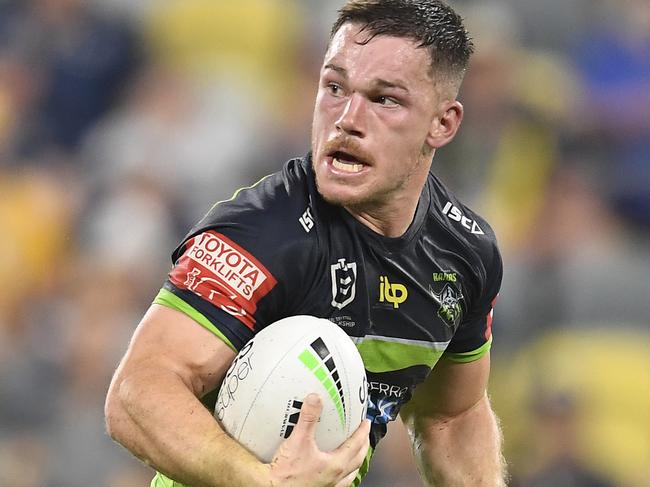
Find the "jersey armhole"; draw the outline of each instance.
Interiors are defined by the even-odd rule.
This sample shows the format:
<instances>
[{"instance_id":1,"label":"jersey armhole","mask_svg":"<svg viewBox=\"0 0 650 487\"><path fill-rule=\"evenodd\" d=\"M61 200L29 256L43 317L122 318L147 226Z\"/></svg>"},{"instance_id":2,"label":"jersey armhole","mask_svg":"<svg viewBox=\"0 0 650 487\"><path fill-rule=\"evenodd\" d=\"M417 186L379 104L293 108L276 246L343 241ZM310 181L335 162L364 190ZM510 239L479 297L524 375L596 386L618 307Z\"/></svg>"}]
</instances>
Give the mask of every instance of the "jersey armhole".
<instances>
[{"instance_id":1,"label":"jersey armhole","mask_svg":"<svg viewBox=\"0 0 650 487\"><path fill-rule=\"evenodd\" d=\"M199 324L222 340L222 341L237 354L238 351L227 337L212 323L201 313L189 304L176 295L166 289L162 288L154 299L153 304L161 305L181 312L190 317Z\"/></svg>"},{"instance_id":2,"label":"jersey armhole","mask_svg":"<svg viewBox=\"0 0 650 487\"><path fill-rule=\"evenodd\" d=\"M483 357L491 349L492 341L492 336L491 335L489 339L483 345L476 349L472 351L466 352L446 352L443 354L443 358L458 363L467 363L475 361Z\"/></svg>"}]
</instances>

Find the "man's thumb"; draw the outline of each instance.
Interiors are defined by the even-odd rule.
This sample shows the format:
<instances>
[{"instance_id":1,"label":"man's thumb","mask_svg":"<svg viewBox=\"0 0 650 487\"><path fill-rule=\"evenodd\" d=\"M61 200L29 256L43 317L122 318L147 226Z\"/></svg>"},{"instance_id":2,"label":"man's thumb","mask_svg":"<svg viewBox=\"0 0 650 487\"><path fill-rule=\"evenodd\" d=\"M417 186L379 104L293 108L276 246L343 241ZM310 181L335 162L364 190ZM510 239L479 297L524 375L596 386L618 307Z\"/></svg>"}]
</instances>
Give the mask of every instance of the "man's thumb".
<instances>
[{"instance_id":1,"label":"man's thumb","mask_svg":"<svg viewBox=\"0 0 650 487\"><path fill-rule=\"evenodd\" d=\"M322 402L319 396L314 393L310 393L304 400L300 413L296 429L307 435L314 436L316 426L320 418L320 415L322 411Z\"/></svg>"}]
</instances>

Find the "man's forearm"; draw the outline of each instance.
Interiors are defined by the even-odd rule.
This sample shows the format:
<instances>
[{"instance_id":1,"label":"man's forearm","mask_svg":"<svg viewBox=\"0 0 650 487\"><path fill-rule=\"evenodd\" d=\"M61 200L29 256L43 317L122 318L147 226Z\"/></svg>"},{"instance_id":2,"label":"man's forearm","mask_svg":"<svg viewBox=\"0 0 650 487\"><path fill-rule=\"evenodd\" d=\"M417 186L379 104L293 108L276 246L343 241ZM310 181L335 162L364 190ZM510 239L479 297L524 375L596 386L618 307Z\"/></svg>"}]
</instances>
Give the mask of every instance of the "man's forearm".
<instances>
[{"instance_id":1,"label":"man's forearm","mask_svg":"<svg viewBox=\"0 0 650 487\"><path fill-rule=\"evenodd\" d=\"M501 434L496 417L490 406L487 395L473 407L456 417L427 417L415 419L409 429L412 433L413 448L421 475L428 485L439 487L505 487L505 464L501 452Z\"/></svg>"},{"instance_id":2,"label":"man's forearm","mask_svg":"<svg viewBox=\"0 0 650 487\"><path fill-rule=\"evenodd\" d=\"M203 407L180 377L168 372L148 371L144 369L121 378L116 378L109 392L106 408L108 430L111 436L143 461L172 478L191 487L244 486L258 486L266 476L268 466L260 462L224 432L209 412Z\"/></svg>"}]
</instances>

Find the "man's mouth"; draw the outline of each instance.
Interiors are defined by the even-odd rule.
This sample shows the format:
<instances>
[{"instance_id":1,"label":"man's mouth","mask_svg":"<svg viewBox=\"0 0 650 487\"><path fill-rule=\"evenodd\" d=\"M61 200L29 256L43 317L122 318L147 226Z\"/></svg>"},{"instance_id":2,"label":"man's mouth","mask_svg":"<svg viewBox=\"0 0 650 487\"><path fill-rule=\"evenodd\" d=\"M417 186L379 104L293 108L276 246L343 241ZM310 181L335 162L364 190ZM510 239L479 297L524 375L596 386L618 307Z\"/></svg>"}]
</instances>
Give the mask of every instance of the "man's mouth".
<instances>
[{"instance_id":1,"label":"man's mouth","mask_svg":"<svg viewBox=\"0 0 650 487\"><path fill-rule=\"evenodd\" d=\"M336 151L328 155L332 158L332 166L336 169L344 172L351 173L357 173L361 171L365 165L365 163L353 155L349 153L342 151Z\"/></svg>"}]
</instances>

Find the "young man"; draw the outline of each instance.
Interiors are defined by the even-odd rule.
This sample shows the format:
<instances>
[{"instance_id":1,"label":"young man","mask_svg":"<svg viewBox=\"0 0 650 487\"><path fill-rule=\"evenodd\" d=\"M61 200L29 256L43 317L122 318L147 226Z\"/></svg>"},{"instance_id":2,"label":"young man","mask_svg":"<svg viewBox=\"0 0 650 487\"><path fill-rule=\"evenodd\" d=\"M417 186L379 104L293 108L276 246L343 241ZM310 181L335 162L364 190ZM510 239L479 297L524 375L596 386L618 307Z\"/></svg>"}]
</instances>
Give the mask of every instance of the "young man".
<instances>
[{"instance_id":1,"label":"young man","mask_svg":"<svg viewBox=\"0 0 650 487\"><path fill-rule=\"evenodd\" d=\"M175 265L158 297L141 322L111 385L105 408L110 435L159 472L152 486L190 485L195 486L357 486L386 427L400 413L410 432L422 476L431 486L504 486L499 429L487 398L492 306L500 285L502 267L494 236L486 223L457 200L429 171L435 150L451 141L459 128L464 109L455 98L473 46L458 16L439 0L352 0L340 10L323 63L313 119L312 152L303 158L291 160L279 172L215 205L172 255ZM306 397L298 424L270 464L262 464L224 432L199 400L218 387L236 352L261 329L283 317L300 314L323 316L340 325L356 343L367 368L370 397L368 420L341 447L332 452L320 452L312 439L321 404L316 394Z\"/></svg>"}]
</instances>

